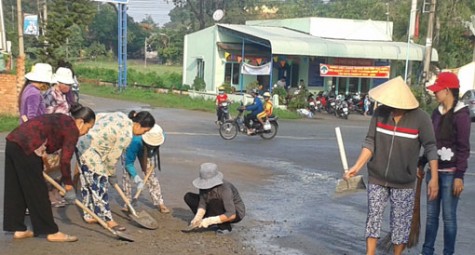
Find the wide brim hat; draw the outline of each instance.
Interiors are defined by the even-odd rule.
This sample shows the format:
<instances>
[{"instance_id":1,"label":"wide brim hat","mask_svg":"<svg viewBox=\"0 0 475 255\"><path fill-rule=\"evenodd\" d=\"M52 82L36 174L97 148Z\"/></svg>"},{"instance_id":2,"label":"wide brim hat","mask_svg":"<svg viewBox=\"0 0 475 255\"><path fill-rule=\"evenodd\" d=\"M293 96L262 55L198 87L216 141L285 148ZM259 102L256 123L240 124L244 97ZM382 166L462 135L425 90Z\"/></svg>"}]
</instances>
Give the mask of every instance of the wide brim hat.
<instances>
[{"instance_id":1,"label":"wide brim hat","mask_svg":"<svg viewBox=\"0 0 475 255\"><path fill-rule=\"evenodd\" d=\"M199 177L194 180L192 182L195 187L199 189L209 189L214 187L223 183L223 175L218 169L217 165L213 163L203 163L202 165L201 163Z\"/></svg>"},{"instance_id":2,"label":"wide brim hat","mask_svg":"<svg viewBox=\"0 0 475 255\"><path fill-rule=\"evenodd\" d=\"M369 96L378 102L384 105L398 109L408 110L417 108L419 107L419 103L412 92L409 87L404 81L400 75L372 89L368 92Z\"/></svg>"},{"instance_id":3,"label":"wide brim hat","mask_svg":"<svg viewBox=\"0 0 475 255\"><path fill-rule=\"evenodd\" d=\"M49 84L52 83L52 78L53 74L51 65L50 65L46 63L38 63L33 66L33 67L31 71L25 75L25 78L31 81L47 83Z\"/></svg>"},{"instance_id":4,"label":"wide brim hat","mask_svg":"<svg viewBox=\"0 0 475 255\"><path fill-rule=\"evenodd\" d=\"M447 88L451 89L455 89L460 88L460 82L456 74L455 73L447 72L443 72L438 75L436 80L434 84L430 86L427 87L427 89L433 91L434 93Z\"/></svg>"},{"instance_id":5,"label":"wide brim hat","mask_svg":"<svg viewBox=\"0 0 475 255\"><path fill-rule=\"evenodd\" d=\"M142 138L145 143L152 146L159 146L163 144L165 140L165 135L164 137L163 129L157 124L155 124L150 130L142 135Z\"/></svg>"},{"instance_id":6,"label":"wide brim hat","mask_svg":"<svg viewBox=\"0 0 475 255\"><path fill-rule=\"evenodd\" d=\"M75 80L74 80L72 71L69 68L61 67L57 69L57 70L53 77L53 82L51 83L60 83L68 85L71 85L75 83Z\"/></svg>"}]
</instances>

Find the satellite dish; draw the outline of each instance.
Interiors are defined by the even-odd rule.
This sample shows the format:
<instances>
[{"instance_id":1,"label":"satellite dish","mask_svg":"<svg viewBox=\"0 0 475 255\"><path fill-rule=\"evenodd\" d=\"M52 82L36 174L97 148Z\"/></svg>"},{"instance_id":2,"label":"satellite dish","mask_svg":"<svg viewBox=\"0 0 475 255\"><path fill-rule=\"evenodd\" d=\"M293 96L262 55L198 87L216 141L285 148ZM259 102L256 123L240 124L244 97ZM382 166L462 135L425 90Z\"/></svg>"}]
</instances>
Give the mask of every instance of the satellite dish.
<instances>
[{"instance_id":1,"label":"satellite dish","mask_svg":"<svg viewBox=\"0 0 475 255\"><path fill-rule=\"evenodd\" d=\"M212 15L214 21L216 21L216 22L221 20L224 16L224 11L220 9L218 9L213 13L213 17Z\"/></svg>"}]
</instances>

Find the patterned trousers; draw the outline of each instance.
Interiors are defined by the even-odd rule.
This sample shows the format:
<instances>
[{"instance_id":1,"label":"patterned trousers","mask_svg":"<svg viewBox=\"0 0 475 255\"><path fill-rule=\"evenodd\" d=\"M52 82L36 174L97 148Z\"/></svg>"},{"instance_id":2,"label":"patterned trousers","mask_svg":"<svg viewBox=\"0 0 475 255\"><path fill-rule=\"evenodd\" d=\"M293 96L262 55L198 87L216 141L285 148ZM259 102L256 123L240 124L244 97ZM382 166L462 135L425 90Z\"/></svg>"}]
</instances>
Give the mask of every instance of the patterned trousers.
<instances>
[{"instance_id":1,"label":"patterned trousers","mask_svg":"<svg viewBox=\"0 0 475 255\"><path fill-rule=\"evenodd\" d=\"M112 214L110 208L108 193L109 184L107 176L97 174L93 172L85 165L81 165L80 169L81 193L83 198L83 202L88 208L105 221L112 221ZM92 220L93 218L91 215L84 211L84 220Z\"/></svg>"},{"instance_id":2,"label":"patterned trousers","mask_svg":"<svg viewBox=\"0 0 475 255\"><path fill-rule=\"evenodd\" d=\"M155 173L155 169L152 168L152 172L146 184L151 196L153 203L154 206L158 206L164 203L161 191L159 180L156 176ZM132 182L133 182L130 176L124 167L123 170L122 180L123 188L125 194L129 200L130 202L132 195Z\"/></svg>"}]
</instances>

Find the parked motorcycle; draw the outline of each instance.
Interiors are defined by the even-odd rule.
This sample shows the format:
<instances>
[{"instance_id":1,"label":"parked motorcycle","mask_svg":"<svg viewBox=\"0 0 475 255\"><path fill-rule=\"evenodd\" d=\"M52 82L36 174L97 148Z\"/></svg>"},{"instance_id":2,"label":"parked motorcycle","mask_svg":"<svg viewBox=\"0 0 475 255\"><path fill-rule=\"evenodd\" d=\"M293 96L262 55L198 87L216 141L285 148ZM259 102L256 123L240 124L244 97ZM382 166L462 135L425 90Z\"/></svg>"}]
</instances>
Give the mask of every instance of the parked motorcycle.
<instances>
[{"instance_id":1,"label":"parked motorcycle","mask_svg":"<svg viewBox=\"0 0 475 255\"><path fill-rule=\"evenodd\" d=\"M79 85L76 81L72 86L71 89L73 97L74 102L78 103L79 101Z\"/></svg>"},{"instance_id":2,"label":"parked motorcycle","mask_svg":"<svg viewBox=\"0 0 475 255\"><path fill-rule=\"evenodd\" d=\"M247 135L247 129L244 123L244 110L238 107L238 115L233 119L226 120L220 127L219 132L221 137L226 140L231 140L235 138L239 132ZM268 130L264 130L264 129L258 120L251 120L251 126L256 131L250 136L258 135L262 138L268 140L273 138L276 136L278 129L278 125L277 121L278 117L272 116L267 119L272 127Z\"/></svg>"},{"instance_id":3,"label":"parked motorcycle","mask_svg":"<svg viewBox=\"0 0 475 255\"><path fill-rule=\"evenodd\" d=\"M340 117L338 118L348 119L349 111L348 104L346 100L338 100L336 101L335 112L335 116Z\"/></svg>"}]
</instances>

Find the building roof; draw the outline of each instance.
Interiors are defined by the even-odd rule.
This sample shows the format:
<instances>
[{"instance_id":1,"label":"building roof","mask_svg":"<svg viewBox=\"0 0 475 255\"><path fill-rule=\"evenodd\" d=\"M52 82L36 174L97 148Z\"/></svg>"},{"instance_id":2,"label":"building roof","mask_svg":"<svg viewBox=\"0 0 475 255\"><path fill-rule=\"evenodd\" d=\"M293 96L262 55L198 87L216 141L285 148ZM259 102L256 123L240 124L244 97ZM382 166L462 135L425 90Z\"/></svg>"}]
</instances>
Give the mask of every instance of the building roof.
<instances>
[{"instance_id":1,"label":"building roof","mask_svg":"<svg viewBox=\"0 0 475 255\"><path fill-rule=\"evenodd\" d=\"M378 41L347 40L341 39L331 39L314 36L287 28L270 26L260 26L225 24L218 24L218 30L225 32L244 38L249 41L266 45L271 48L272 54L277 55L323 56L328 57L379 59L401 60L422 61L425 53L425 47L417 44L408 44L404 42ZM436 50L432 48L432 61L438 61L438 55Z\"/></svg>"},{"instance_id":2,"label":"building roof","mask_svg":"<svg viewBox=\"0 0 475 255\"><path fill-rule=\"evenodd\" d=\"M256 20L246 21L246 25L269 26L273 26L287 28L309 34L313 36L336 39L375 41L392 41L393 22L389 21L362 20L319 17L304 17L302 18L280 19Z\"/></svg>"}]
</instances>

